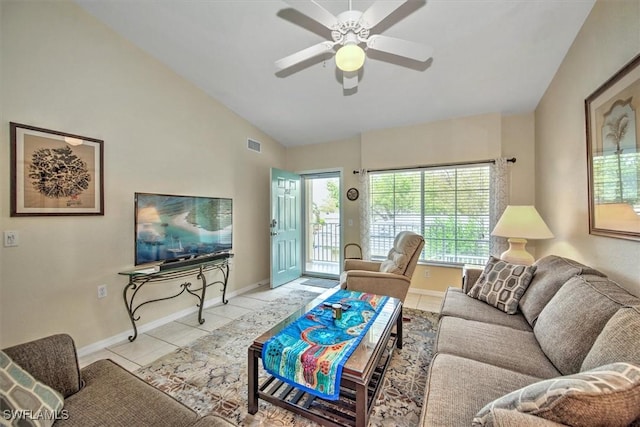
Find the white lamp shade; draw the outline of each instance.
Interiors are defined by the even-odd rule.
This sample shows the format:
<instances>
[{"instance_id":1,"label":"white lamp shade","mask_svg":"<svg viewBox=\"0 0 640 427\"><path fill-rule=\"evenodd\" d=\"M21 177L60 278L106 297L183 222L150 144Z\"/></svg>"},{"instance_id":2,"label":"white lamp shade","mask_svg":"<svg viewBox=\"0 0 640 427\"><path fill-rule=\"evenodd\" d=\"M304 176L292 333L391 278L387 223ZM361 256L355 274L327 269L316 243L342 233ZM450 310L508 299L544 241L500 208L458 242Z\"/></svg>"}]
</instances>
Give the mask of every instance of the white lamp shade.
<instances>
[{"instance_id":1,"label":"white lamp shade","mask_svg":"<svg viewBox=\"0 0 640 427\"><path fill-rule=\"evenodd\" d=\"M363 49L356 44L346 44L337 51L335 57L337 67L341 70L347 72L351 72L359 70L364 64L366 55Z\"/></svg>"},{"instance_id":2,"label":"white lamp shade","mask_svg":"<svg viewBox=\"0 0 640 427\"><path fill-rule=\"evenodd\" d=\"M512 238L533 239L546 239L553 238L554 236L537 211L534 206L530 206L524 205L520 206L510 205L506 209L493 230L491 234L496 236Z\"/></svg>"}]
</instances>

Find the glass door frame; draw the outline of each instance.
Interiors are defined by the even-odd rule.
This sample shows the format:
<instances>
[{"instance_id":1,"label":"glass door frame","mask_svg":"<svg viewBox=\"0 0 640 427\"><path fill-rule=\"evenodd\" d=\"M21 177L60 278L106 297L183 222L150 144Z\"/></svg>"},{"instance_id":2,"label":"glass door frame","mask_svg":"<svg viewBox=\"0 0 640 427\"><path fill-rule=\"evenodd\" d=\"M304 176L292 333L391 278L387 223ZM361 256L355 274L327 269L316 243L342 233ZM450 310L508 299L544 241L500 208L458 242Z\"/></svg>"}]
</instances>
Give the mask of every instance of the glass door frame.
<instances>
[{"instance_id":1,"label":"glass door frame","mask_svg":"<svg viewBox=\"0 0 640 427\"><path fill-rule=\"evenodd\" d=\"M343 181L343 168L332 168L330 169L312 170L295 172L301 176L301 181L302 219L303 232L302 241L302 275L321 278L338 279L344 263L344 224ZM338 178L339 206L338 212L339 216L339 243L339 253L338 270L336 274L312 271L307 270L308 248L308 228L310 225L308 219L307 204L307 181L311 179L324 177L329 178Z\"/></svg>"}]
</instances>

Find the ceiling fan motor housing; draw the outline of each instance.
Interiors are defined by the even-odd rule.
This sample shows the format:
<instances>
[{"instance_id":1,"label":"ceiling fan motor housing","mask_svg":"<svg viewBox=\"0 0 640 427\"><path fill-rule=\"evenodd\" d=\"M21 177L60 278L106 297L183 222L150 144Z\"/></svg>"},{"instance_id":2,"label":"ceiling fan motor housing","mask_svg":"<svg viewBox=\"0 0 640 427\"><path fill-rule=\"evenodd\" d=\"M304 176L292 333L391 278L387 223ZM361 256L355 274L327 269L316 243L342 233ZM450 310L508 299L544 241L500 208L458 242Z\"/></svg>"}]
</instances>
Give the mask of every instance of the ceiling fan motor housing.
<instances>
[{"instance_id":1,"label":"ceiling fan motor housing","mask_svg":"<svg viewBox=\"0 0 640 427\"><path fill-rule=\"evenodd\" d=\"M331 32L332 39L337 43L342 45L356 43L366 42L366 41L370 34L369 29L366 28L361 24L360 20L363 14L362 12L355 10L350 10L341 13L337 16L338 22L338 27Z\"/></svg>"}]
</instances>

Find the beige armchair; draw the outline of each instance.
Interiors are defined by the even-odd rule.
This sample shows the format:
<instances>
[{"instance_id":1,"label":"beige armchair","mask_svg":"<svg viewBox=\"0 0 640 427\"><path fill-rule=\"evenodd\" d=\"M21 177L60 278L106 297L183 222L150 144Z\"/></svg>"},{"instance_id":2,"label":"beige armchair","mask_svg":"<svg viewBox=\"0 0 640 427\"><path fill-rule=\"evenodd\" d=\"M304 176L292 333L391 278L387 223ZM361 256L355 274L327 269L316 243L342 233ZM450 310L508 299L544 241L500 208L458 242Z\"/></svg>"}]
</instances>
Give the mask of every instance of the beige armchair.
<instances>
[{"instance_id":1,"label":"beige armchair","mask_svg":"<svg viewBox=\"0 0 640 427\"><path fill-rule=\"evenodd\" d=\"M387 259L381 262L346 259L343 272L340 278L341 288L351 290L390 296L404 301L410 286L411 279L424 244L424 239L421 235L408 231L402 231L395 238L393 248L389 251Z\"/></svg>"}]
</instances>

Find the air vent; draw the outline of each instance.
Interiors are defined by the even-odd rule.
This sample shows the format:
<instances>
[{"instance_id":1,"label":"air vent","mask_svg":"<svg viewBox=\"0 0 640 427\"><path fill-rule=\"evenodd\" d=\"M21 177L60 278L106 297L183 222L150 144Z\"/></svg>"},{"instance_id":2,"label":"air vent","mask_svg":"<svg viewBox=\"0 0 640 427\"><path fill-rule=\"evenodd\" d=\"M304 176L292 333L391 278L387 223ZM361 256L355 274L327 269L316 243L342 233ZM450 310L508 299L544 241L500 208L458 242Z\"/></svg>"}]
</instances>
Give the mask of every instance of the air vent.
<instances>
[{"instance_id":1,"label":"air vent","mask_svg":"<svg viewBox=\"0 0 640 427\"><path fill-rule=\"evenodd\" d=\"M257 141L251 139L247 139L247 148L250 150L260 153L261 151L261 143Z\"/></svg>"}]
</instances>

